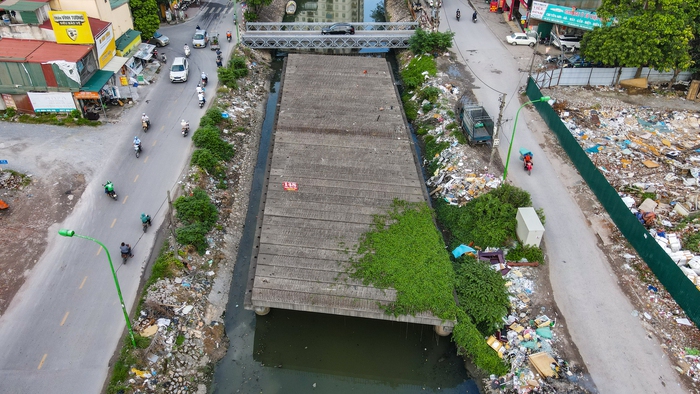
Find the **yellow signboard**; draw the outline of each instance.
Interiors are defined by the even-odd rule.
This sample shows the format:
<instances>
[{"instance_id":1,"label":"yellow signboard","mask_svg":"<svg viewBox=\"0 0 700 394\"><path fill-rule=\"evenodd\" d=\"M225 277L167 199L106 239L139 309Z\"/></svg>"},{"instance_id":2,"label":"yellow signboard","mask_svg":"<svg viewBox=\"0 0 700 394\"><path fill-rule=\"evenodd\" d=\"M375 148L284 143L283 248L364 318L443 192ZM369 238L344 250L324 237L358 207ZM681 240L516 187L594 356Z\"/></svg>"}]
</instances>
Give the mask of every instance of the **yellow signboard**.
<instances>
[{"instance_id":1,"label":"yellow signboard","mask_svg":"<svg viewBox=\"0 0 700 394\"><path fill-rule=\"evenodd\" d=\"M62 44L93 44L94 40L88 20L87 14L82 11L50 11L49 16L55 35L57 43Z\"/></svg>"},{"instance_id":2,"label":"yellow signboard","mask_svg":"<svg viewBox=\"0 0 700 394\"><path fill-rule=\"evenodd\" d=\"M99 65L100 69L104 68L114 56L116 51L115 39L114 37L112 25L110 24L100 36L96 37L96 45Z\"/></svg>"}]
</instances>

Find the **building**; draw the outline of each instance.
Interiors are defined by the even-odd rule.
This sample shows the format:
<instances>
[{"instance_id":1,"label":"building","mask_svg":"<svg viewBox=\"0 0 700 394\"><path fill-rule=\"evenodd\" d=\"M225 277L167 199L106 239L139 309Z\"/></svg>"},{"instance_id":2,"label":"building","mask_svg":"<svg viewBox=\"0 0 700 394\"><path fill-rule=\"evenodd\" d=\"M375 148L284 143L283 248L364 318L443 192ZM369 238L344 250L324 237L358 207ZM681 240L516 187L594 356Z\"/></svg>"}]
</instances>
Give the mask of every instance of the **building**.
<instances>
[{"instance_id":1,"label":"building","mask_svg":"<svg viewBox=\"0 0 700 394\"><path fill-rule=\"evenodd\" d=\"M509 21L518 21L523 31L529 30L536 31L539 36L548 37L552 31L557 35L582 36L585 31L591 30L596 26L600 26L600 20L595 14L595 10L602 4L602 0L554 0L547 2L528 0L495 0L490 3L491 12L505 12Z\"/></svg>"},{"instance_id":2,"label":"building","mask_svg":"<svg viewBox=\"0 0 700 394\"><path fill-rule=\"evenodd\" d=\"M127 0L50 0L50 8L53 10L64 10L68 11L75 10L80 10L85 12L90 17L102 20L102 21L111 22L117 38L134 27L131 14Z\"/></svg>"}]
</instances>

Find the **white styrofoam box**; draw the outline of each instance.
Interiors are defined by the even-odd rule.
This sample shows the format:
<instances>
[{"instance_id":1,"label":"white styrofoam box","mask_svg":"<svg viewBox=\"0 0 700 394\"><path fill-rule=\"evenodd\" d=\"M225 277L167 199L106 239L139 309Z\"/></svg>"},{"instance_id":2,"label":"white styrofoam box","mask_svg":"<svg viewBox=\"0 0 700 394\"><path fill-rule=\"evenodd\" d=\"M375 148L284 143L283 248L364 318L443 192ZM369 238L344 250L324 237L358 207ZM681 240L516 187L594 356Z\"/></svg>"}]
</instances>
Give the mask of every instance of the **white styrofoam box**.
<instances>
[{"instance_id":1,"label":"white styrofoam box","mask_svg":"<svg viewBox=\"0 0 700 394\"><path fill-rule=\"evenodd\" d=\"M516 219L517 221L516 233L521 242L525 245L539 247L545 230L534 208L531 207L518 208Z\"/></svg>"}]
</instances>

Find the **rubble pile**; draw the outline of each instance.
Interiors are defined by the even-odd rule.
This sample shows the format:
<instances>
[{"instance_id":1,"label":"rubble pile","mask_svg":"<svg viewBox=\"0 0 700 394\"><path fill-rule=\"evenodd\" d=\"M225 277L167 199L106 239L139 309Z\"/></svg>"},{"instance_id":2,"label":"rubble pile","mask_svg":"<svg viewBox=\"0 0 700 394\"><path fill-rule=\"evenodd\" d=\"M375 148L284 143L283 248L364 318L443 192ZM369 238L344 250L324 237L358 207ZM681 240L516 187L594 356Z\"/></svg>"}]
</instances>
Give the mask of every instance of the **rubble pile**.
<instances>
[{"instance_id":1,"label":"rubble pile","mask_svg":"<svg viewBox=\"0 0 700 394\"><path fill-rule=\"evenodd\" d=\"M556 320L547 316L545 306L536 310L531 299L536 291L534 278L537 272L531 267L514 267L502 264L492 264L492 268L503 272L510 295L511 313L504 319L505 325L503 329L487 339L487 343L503 358L511 364L511 372L501 378L493 375L489 378L487 390L494 393L556 393L562 387L569 389L576 386L577 392L588 392L577 383L581 377L569 363L557 353L556 346L557 337L556 330Z\"/></svg>"},{"instance_id":2,"label":"rubble pile","mask_svg":"<svg viewBox=\"0 0 700 394\"><path fill-rule=\"evenodd\" d=\"M456 114L449 108L454 108L461 95L460 89L446 82L448 75L444 73L437 73L435 77L429 77L423 87L436 87L440 90L439 105L434 106L428 111L423 110L431 103L425 100L420 104L416 124L420 124L427 128L427 135L434 137L437 144L446 142L450 145L435 157L426 157L424 165L433 160L437 160L437 169L431 174L426 174L430 177L426 183L432 190L430 194L435 198L443 198L452 205L462 206L471 200L499 186L502 180L499 176L489 173L486 165L479 154L475 154L474 147L459 142L454 133L464 134ZM410 99L416 102L419 97L415 96Z\"/></svg>"},{"instance_id":3,"label":"rubble pile","mask_svg":"<svg viewBox=\"0 0 700 394\"><path fill-rule=\"evenodd\" d=\"M9 190L21 190L29 181L32 175L26 175L22 174L12 171L2 171L0 168L0 189Z\"/></svg>"},{"instance_id":4,"label":"rubble pile","mask_svg":"<svg viewBox=\"0 0 700 394\"><path fill-rule=\"evenodd\" d=\"M222 109L223 118L231 120L229 128L222 130L221 138L234 145L236 156L226 164L226 177L221 182L197 167L190 168L179 183L185 196L197 188L203 188L220 211L216 227L207 236L207 249L203 255L197 254L194 248L176 249L171 246L169 253L178 273L174 277L160 279L148 288L133 328L136 334L150 339L150 344L144 349L137 349L137 362L129 366L129 393L205 393L212 376L214 364L225 355L228 346L222 318L227 302L237 245L245 218L249 183L257 155L257 143L262 117L262 104L266 98L270 67L266 59L254 58L249 64L250 75L240 80L238 89L220 89L215 104ZM175 240L170 236L169 245L176 245ZM252 56L263 56L254 52Z\"/></svg>"}]
</instances>

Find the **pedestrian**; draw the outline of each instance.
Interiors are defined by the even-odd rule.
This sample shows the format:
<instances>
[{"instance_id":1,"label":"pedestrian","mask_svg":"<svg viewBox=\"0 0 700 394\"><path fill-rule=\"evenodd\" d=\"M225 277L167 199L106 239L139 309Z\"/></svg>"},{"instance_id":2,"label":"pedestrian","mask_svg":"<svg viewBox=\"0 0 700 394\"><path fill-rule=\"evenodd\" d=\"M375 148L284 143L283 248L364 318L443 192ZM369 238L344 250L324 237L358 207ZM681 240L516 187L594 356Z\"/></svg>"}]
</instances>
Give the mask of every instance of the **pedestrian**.
<instances>
[{"instance_id":1,"label":"pedestrian","mask_svg":"<svg viewBox=\"0 0 700 394\"><path fill-rule=\"evenodd\" d=\"M201 30L199 25L196 25L196 30Z\"/></svg>"}]
</instances>

